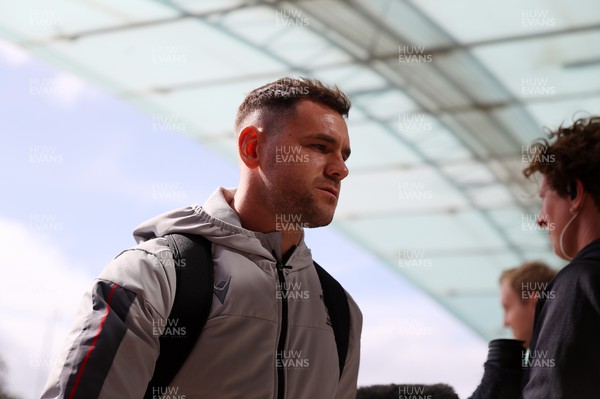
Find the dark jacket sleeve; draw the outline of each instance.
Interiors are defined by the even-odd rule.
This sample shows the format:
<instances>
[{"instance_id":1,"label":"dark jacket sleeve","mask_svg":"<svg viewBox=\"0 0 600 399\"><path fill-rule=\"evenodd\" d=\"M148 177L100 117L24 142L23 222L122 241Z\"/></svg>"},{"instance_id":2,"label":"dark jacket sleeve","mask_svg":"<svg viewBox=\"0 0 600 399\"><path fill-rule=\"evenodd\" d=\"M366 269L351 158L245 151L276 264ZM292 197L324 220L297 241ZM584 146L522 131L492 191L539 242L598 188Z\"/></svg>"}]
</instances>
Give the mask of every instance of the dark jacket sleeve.
<instances>
[{"instance_id":1,"label":"dark jacket sleeve","mask_svg":"<svg viewBox=\"0 0 600 399\"><path fill-rule=\"evenodd\" d=\"M480 384L469 399L518 399L520 396L520 391L523 371L522 370L522 362L524 350L522 341L507 339L498 339L490 342L489 347L488 358L484 366L484 374Z\"/></svg>"},{"instance_id":2,"label":"dark jacket sleeve","mask_svg":"<svg viewBox=\"0 0 600 399\"><path fill-rule=\"evenodd\" d=\"M550 296L542 303L538 303L531 351L524 377L523 398L527 399L578 398L599 398L600 388L600 266L597 262L579 261L570 264L562 270L548 288Z\"/></svg>"}]
</instances>

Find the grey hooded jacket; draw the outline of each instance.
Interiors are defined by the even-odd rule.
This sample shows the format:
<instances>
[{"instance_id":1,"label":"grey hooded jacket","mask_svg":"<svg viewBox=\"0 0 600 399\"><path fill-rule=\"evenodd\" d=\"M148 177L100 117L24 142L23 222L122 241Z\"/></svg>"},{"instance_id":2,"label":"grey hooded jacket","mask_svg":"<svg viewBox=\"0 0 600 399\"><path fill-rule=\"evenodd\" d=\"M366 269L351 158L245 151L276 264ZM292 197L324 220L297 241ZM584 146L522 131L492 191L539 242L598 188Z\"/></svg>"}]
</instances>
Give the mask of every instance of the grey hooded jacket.
<instances>
[{"instance_id":1,"label":"grey hooded jacket","mask_svg":"<svg viewBox=\"0 0 600 399\"><path fill-rule=\"evenodd\" d=\"M185 207L166 213L140 225L133 234L139 245L122 253L108 265L85 296L63 352L50 376L42 398L142 398L152 374L159 351L160 334L185 334L181 327L167 321L174 299L176 285L173 258L163 236L170 233L202 234L211 242L214 266L215 293L209 318L196 345L169 387L162 388L153 393L156 397L184 399L203 398L300 398L313 399L324 398L355 399L358 373L362 316L357 305L348 294L351 327L348 352L343 373L340 379L335 339L322 298L322 291L309 249L302 240L287 261L284 271L288 312L286 321L282 316L282 299L276 267L277 258L281 262L280 232L264 234L242 229L238 216L229 205L234 191L220 188L211 196L203 207ZM284 352L276 359L279 341L284 340ZM283 373L284 384L278 384L278 372ZM285 323L288 333L280 334Z\"/></svg>"}]
</instances>

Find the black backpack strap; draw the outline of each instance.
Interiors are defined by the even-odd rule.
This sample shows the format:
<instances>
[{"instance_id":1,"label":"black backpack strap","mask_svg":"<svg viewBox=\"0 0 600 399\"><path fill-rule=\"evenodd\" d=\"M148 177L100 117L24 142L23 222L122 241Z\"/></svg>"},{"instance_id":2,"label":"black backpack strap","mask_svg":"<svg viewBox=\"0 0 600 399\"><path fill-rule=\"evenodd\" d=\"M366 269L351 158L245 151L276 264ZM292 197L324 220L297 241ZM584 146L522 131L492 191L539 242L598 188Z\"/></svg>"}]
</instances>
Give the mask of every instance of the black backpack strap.
<instances>
[{"instance_id":1,"label":"black backpack strap","mask_svg":"<svg viewBox=\"0 0 600 399\"><path fill-rule=\"evenodd\" d=\"M346 293L341 284L319 265L313 261L316 270L322 287L325 306L327 307L331 321L335 337L338 354L340 377L341 378L347 355L349 343L350 325L350 312Z\"/></svg>"},{"instance_id":2,"label":"black backpack strap","mask_svg":"<svg viewBox=\"0 0 600 399\"><path fill-rule=\"evenodd\" d=\"M213 291L213 267L211 242L202 236L196 235L173 234L165 236L169 247L172 251L176 275L176 288L173 306L168 318L167 326L176 326L181 335L163 334L160 338L160 353L156 363L154 374L148 385L144 398L158 397L171 382L180 369L196 343L209 315L212 303Z\"/></svg>"}]
</instances>

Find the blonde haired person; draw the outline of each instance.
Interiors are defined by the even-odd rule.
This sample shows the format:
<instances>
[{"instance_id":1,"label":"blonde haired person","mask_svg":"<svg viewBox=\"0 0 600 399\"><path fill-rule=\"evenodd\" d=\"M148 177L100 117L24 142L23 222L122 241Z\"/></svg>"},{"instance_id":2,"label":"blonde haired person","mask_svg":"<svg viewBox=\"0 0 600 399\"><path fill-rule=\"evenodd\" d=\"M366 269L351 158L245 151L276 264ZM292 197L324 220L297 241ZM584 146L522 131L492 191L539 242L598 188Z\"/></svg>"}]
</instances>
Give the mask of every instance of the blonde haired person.
<instances>
[{"instance_id":1,"label":"blonde haired person","mask_svg":"<svg viewBox=\"0 0 600 399\"><path fill-rule=\"evenodd\" d=\"M529 348L533 328L536 304L538 300L554 299L553 293L547 291L548 284L556 276L556 271L541 261L532 261L525 263L518 267L505 270L501 275L499 282L501 303L504 311L503 321L505 326L511 328L514 338L518 340L524 341L524 347Z\"/></svg>"}]
</instances>

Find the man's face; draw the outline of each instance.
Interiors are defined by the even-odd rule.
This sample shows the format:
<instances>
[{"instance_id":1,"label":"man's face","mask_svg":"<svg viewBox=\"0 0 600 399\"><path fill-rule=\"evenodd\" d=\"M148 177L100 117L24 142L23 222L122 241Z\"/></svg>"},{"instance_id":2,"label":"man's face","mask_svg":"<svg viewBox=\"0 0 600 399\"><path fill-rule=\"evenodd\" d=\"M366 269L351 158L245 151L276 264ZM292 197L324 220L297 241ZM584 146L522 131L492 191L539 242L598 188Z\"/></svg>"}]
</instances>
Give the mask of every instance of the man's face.
<instances>
[{"instance_id":1,"label":"man's face","mask_svg":"<svg viewBox=\"0 0 600 399\"><path fill-rule=\"evenodd\" d=\"M555 254L564 259L566 259L560 248L560 235L571 216L569 210L570 204L568 199L560 197L556 191L548 184L547 178L543 175L539 195L542 200L542 207L541 212L538 218L538 225L548 230L548 232ZM573 253L572 244L569 238L573 236L565 232L563 239L563 245L566 253Z\"/></svg>"},{"instance_id":2,"label":"man's face","mask_svg":"<svg viewBox=\"0 0 600 399\"><path fill-rule=\"evenodd\" d=\"M525 346L529 348L529 343L532 334L535 310L535 301L530 299L528 300L522 300L519 293L514 290L507 281L502 281L500 289L501 302L504 310L504 325L512 330L515 339L525 341Z\"/></svg>"},{"instance_id":3,"label":"man's face","mask_svg":"<svg viewBox=\"0 0 600 399\"><path fill-rule=\"evenodd\" d=\"M342 116L330 108L310 101L304 100L297 104L295 111L289 118L279 124L281 132L266 132L262 139L266 141L259 150L262 161L260 167L267 190L264 200L270 207L276 219L285 223L293 222L295 226L310 227L317 227L329 224L332 220L337 203L342 181L348 174L345 163L350 154L349 138L346 124Z\"/></svg>"}]
</instances>

